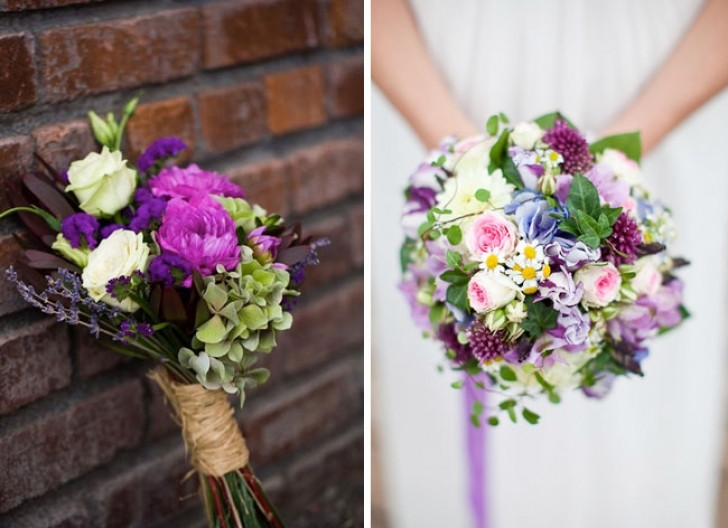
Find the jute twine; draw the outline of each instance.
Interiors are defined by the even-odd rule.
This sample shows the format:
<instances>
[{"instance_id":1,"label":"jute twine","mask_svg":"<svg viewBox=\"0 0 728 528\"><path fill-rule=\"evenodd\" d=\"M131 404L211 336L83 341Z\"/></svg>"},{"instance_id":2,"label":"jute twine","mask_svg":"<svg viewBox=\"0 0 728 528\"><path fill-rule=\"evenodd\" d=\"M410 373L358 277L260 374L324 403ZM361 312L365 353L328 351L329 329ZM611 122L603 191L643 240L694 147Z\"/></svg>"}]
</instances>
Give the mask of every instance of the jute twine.
<instances>
[{"instance_id":1,"label":"jute twine","mask_svg":"<svg viewBox=\"0 0 728 528\"><path fill-rule=\"evenodd\" d=\"M158 367L148 375L160 386L174 411L174 417L181 427L183 436L190 458L190 463L198 472L215 477L221 477L227 473L240 469L247 465L249 458L249 453L243 436L233 416L234 411L228 400L225 392L221 390L214 391L206 389L198 384L182 384L172 381L163 367Z\"/></svg>"}]
</instances>

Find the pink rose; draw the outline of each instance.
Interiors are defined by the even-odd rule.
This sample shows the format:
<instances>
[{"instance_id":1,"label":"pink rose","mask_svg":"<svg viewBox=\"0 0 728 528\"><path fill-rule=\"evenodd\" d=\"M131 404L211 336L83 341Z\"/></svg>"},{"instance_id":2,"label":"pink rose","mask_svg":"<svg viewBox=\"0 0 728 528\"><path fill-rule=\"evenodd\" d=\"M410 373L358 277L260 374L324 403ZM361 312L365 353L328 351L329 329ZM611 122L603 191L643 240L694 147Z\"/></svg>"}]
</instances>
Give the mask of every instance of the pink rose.
<instances>
[{"instance_id":1,"label":"pink rose","mask_svg":"<svg viewBox=\"0 0 728 528\"><path fill-rule=\"evenodd\" d=\"M635 262L636 274L631 283L632 287L637 294L651 296L655 294L661 286L662 280L662 274L656 265L655 259L650 257L644 257Z\"/></svg>"},{"instance_id":2,"label":"pink rose","mask_svg":"<svg viewBox=\"0 0 728 528\"><path fill-rule=\"evenodd\" d=\"M581 283L584 289L583 304L588 307L602 307L606 306L617 298L621 284L621 277L616 267L610 263L603 264L588 264L577 271L574 275L574 279L577 284Z\"/></svg>"},{"instance_id":3,"label":"pink rose","mask_svg":"<svg viewBox=\"0 0 728 528\"><path fill-rule=\"evenodd\" d=\"M481 260L491 254L495 254L505 257L514 251L517 241L517 234L513 224L503 215L489 210L477 217L470 225L465 236L465 243L474 260Z\"/></svg>"},{"instance_id":4,"label":"pink rose","mask_svg":"<svg viewBox=\"0 0 728 528\"><path fill-rule=\"evenodd\" d=\"M468 296L471 308L476 312L481 313L485 313L501 307L507 304L515 298L517 287L512 281L503 275L490 273L482 271L475 274L470 280L468 287Z\"/></svg>"}]
</instances>

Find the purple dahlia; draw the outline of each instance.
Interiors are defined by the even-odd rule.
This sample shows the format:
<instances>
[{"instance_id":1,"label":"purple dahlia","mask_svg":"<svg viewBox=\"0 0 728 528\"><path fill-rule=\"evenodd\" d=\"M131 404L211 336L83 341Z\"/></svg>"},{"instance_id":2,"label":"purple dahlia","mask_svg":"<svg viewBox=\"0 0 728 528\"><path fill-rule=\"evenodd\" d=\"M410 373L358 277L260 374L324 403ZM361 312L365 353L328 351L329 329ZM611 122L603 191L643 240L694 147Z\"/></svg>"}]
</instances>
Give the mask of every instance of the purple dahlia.
<instances>
[{"instance_id":1,"label":"purple dahlia","mask_svg":"<svg viewBox=\"0 0 728 528\"><path fill-rule=\"evenodd\" d=\"M190 164L187 168L171 167L164 169L156 176L148 181L148 185L153 195L171 198L191 199L202 194L209 195L218 195L227 197L240 198L244 196L243 190L229 180L226 176L213 172L204 171L194 164Z\"/></svg>"}]
</instances>

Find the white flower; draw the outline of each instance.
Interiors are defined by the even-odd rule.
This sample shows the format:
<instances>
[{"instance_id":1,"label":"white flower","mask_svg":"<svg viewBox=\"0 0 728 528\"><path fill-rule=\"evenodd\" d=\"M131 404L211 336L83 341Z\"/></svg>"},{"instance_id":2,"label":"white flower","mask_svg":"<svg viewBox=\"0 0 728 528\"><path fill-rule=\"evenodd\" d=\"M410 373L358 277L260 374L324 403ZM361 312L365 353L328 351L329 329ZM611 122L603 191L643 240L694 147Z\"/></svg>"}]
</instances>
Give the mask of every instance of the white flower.
<instances>
[{"instance_id":1,"label":"white flower","mask_svg":"<svg viewBox=\"0 0 728 528\"><path fill-rule=\"evenodd\" d=\"M122 229L114 232L100 243L89 255L87 265L82 272L82 282L92 300L104 302L113 306L118 306L125 312L135 312L140 306L129 299L120 302L107 293L106 286L111 279L123 276L129 276L135 271L139 270L143 272L147 271L150 248L143 240L143 235Z\"/></svg>"},{"instance_id":2,"label":"white flower","mask_svg":"<svg viewBox=\"0 0 728 528\"><path fill-rule=\"evenodd\" d=\"M662 276L655 256L646 256L638 260L635 264L635 270L636 274L630 284L637 295L645 295L649 296L655 294L659 288L662 282Z\"/></svg>"},{"instance_id":3,"label":"white flower","mask_svg":"<svg viewBox=\"0 0 728 528\"><path fill-rule=\"evenodd\" d=\"M82 160L74 161L70 166L68 172L69 185L65 188L66 192L73 191L80 203L80 208L87 213L99 217L110 217L128 205L131 201L136 187L137 179L136 171L126 166L126 162L119 151L110 152L105 145L101 153L90 153Z\"/></svg>"},{"instance_id":4,"label":"white flower","mask_svg":"<svg viewBox=\"0 0 728 528\"><path fill-rule=\"evenodd\" d=\"M532 150L537 142L544 136L545 132L536 123L530 122L526 122L516 125L513 131L511 132L510 137L515 145L528 150Z\"/></svg>"},{"instance_id":5,"label":"white flower","mask_svg":"<svg viewBox=\"0 0 728 528\"><path fill-rule=\"evenodd\" d=\"M543 246L526 242L521 239L516 248L517 255L508 261L508 266L511 268L506 272L515 283L519 285L522 292L526 294L532 294L537 292L539 282L550 276L551 272L548 258L544 256Z\"/></svg>"},{"instance_id":6,"label":"white flower","mask_svg":"<svg viewBox=\"0 0 728 528\"><path fill-rule=\"evenodd\" d=\"M82 268L84 268L87 264L90 250L86 248L73 248L68 241L60 232L51 246L51 248L73 263Z\"/></svg>"},{"instance_id":7,"label":"white flower","mask_svg":"<svg viewBox=\"0 0 728 528\"><path fill-rule=\"evenodd\" d=\"M552 172L564 161L562 155L555 151L547 148L545 149L538 149L537 151L536 162L542 165L548 171Z\"/></svg>"},{"instance_id":8,"label":"white flower","mask_svg":"<svg viewBox=\"0 0 728 528\"><path fill-rule=\"evenodd\" d=\"M468 287L468 298L472 309L479 313L485 313L501 307L512 301L515 297L517 290L516 285L504 275L500 274L492 274L481 271L471 277Z\"/></svg>"},{"instance_id":9,"label":"white flower","mask_svg":"<svg viewBox=\"0 0 728 528\"><path fill-rule=\"evenodd\" d=\"M584 294L582 300L585 307L605 307L617 298L621 285L621 277L616 267L610 263L598 264L588 264L577 271L574 275L574 280L577 284L581 282L584 288Z\"/></svg>"},{"instance_id":10,"label":"white flower","mask_svg":"<svg viewBox=\"0 0 728 528\"><path fill-rule=\"evenodd\" d=\"M456 177L448 178L444 185L443 191L437 195L438 208L449 209L451 213L440 217L441 222L468 215L475 215L490 209L501 209L511 202L514 187L505 180L500 169L488 175L487 166L479 168L472 167L468 170L456 172ZM482 202L476 198L476 192L481 189L485 189L491 194L487 202ZM467 218L465 223L467 224L473 219Z\"/></svg>"},{"instance_id":11,"label":"white flower","mask_svg":"<svg viewBox=\"0 0 728 528\"><path fill-rule=\"evenodd\" d=\"M639 186L642 182L642 176L639 164L635 161L629 158L621 151L614 149L605 149L597 158L597 162L606 164L610 168L617 178L623 180L631 186Z\"/></svg>"},{"instance_id":12,"label":"white flower","mask_svg":"<svg viewBox=\"0 0 728 528\"><path fill-rule=\"evenodd\" d=\"M444 167L448 171L465 170L473 166L481 166L484 162L486 167L489 162L489 158L490 150L498 138L490 138L483 135L479 135L470 138L466 138L452 145L453 155L447 158Z\"/></svg>"}]
</instances>

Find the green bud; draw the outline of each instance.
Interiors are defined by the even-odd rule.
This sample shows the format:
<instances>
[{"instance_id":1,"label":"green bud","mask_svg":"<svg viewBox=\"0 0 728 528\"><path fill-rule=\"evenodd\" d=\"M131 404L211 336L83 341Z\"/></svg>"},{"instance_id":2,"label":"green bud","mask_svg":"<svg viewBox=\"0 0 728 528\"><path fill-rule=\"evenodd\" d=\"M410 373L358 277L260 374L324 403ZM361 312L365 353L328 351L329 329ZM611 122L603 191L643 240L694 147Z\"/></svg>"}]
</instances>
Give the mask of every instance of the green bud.
<instances>
[{"instance_id":1,"label":"green bud","mask_svg":"<svg viewBox=\"0 0 728 528\"><path fill-rule=\"evenodd\" d=\"M487 314L485 319L485 323L488 329L494 332L499 330L503 328L507 323L505 312L503 309L497 309Z\"/></svg>"},{"instance_id":2,"label":"green bud","mask_svg":"<svg viewBox=\"0 0 728 528\"><path fill-rule=\"evenodd\" d=\"M98 142L102 145L112 148L114 143L114 132L109 125L94 112L90 110L88 116L94 136Z\"/></svg>"},{"instance_id":3,"label":"green bud","mask_svg":"<svg viewBox=\"0 0 728 528\"><path fill-rule=\"evenodd\" d=\"M84 268L88 263L88 257L91 252L87 247L72 248L69 241L60 233L56 236L56 239L50 247L72 262L82 268Z\"/></svg>"},{"instance_id":4,"label":"green bud","mask_svg":"<svg viewBox=\"0 0 728 528\"><path fill-rule=\"evenodd\" d=\"M556 191L556 179L554 174L550 172L547 172L539 178L537 185L538 190L544 194L548 196L553 195Z\"/></svg>"},{"instance_id":5,"label":"green bud","mask_svg":"<svg viewBox=\"0 0 728 528\"><path fill-rule=\"evenodd\" d=\"M527 310L524 302L515 300L505 306L505 315L509 321L515 323L519 323L525 320L527 316Z\"/></svg>"},{"instance_id":6,"label":"green bud","mask_svg":"<svg viewBox=\"0 0 728 528\"><path fill-rule=\"evenodd\" d=\"M416 297L417 302L425 306L434 306L433 294L434 286L427 285L418 291Z\"/></svg>"},{"instance_id":7,"label":"green bud","mask_svg":"<svg viewBox=\"0 0 728 528\"><path fill-rule=\"evenodd\" d=\"M136 98L131 99L125 106L123 110L124 115L129 117L132 116L135 111L139 101L139 97L134 97Z\"/></svg>"}]
</instances>

